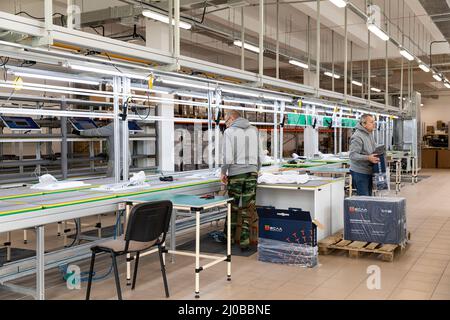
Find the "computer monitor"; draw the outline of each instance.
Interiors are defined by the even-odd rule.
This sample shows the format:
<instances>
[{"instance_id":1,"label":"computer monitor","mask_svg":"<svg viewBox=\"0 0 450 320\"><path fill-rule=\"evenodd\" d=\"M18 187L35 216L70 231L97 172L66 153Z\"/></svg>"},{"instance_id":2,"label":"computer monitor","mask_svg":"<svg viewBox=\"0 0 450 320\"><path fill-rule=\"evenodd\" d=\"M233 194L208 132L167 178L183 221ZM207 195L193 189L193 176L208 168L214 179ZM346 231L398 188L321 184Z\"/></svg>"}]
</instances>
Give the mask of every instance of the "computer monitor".
<instances>
[{"instance_id":1,"label":"computer monitor","mask_svg":"<svg viewBox=\"0 0 450 320\"><path fill-rule=\"evenodd\" d=\"M40 131L41 129L37 123L30 117L10 116L1 116L2 121L4 122L5 126L12 130L26 130L24 131L33 130Z\"/></svg>"},{"instance_id":2,"label":"computer monitor","mask_svg":"<svg viewBox=\"0 0 450 320\"><path fill-rule=\"evenodd\" d=\"M73 118L69 120L72 125L76 130L81 131L98 128L98 127L94 121L92 119L88 118Z\"/></svg>"},{"instance_id":3,"label":"computer monitor","mask_svg":"<svg viewBox=\"0 0 450 320\"><path fill-rule=\"evenodd\" d=\"M143 130L137 123L136 121L128 121L128 128L130 132L142 132Z\"/></svg>"}]
</instances>

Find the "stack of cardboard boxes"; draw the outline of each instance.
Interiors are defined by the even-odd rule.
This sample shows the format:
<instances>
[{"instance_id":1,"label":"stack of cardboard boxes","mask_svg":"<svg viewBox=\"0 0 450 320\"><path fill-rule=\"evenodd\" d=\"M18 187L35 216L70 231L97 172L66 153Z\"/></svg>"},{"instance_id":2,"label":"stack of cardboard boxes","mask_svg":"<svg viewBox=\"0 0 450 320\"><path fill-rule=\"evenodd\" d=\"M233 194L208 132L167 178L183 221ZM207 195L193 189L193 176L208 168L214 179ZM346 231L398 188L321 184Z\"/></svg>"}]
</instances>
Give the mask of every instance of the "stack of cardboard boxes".
<instances>
[{"instance_id":1,"label":"stack of cardboard boxes","mask_svg":"<svg viewBox=\"0 0 450 320\"><path fill-rule=\"evenodd\" d=\"M450 169L450 150L442 148L422 148L422 168L435 168ZM440 120L436 124L436 132L434 126L426 126L427 134L433 134L437 133L442 132L448 133L448 127L446 123Z\"/></svg>"}]
</instances>

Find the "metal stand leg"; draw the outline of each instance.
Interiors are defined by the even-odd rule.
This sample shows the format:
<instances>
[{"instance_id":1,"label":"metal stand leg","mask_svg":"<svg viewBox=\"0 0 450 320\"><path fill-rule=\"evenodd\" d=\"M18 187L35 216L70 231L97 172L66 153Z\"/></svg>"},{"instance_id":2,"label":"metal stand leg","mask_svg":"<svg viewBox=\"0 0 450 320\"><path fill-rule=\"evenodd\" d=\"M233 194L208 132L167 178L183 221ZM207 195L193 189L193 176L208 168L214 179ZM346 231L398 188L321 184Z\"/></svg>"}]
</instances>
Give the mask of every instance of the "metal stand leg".
<instances>
[{"instance_id":1,"label":"metal stand leg","mask_svg":"<svg viewBox=\"0 0 450 320\"><path fill-rule=\"evenodd\" d=\"M227 203L227 281L231 281L231 203Z\"/></svg>"},{"instance_id":2,"label":"metal stand leg","mask_svg":"<svg viewBox=\"0 0 450 320\"><path fill-rule=\"evenodd\" d=\"M126 256L126 261L127 259L126 266L126 270L127 268L126 275L126 285L129 286L131 285L131 260L130 262L131 255L128 253ZM124 230L126 230L126 226L125 223L128 223L130 211L131 209L131 205L127 204L126 207L126 214L124 226Z\"/></svg>"},{"instance_id":3,"label":"metal stand leg","mask_svg":"<svg viewBox=\"0 0 450 320\"><path fill-rule=\"evenodd\" d=\"M44 239L44 226L37 226L36 229L36 300L45 300L45 293L44 272L45 272L44 267L44 250L45 246Z\"/></svg>"},{"instance_id":4,"label":"metal stand leg","mask_svg":"<svg viewBox=\"0 0 450 320\"><path fill-rule=\"evenodd\" d=\"M170 249L173 251L175 251L176 247L176 222L177 210L173 210L171 217L170 226ZM171 263L174 263L175 261L175 254L171 254Z\"/></svg>"},{"instance_id":5,"label":"metal stand leg","mask_svg":"<svg viewBox=\"0 0 450 320\"><path fill-rule=\"evenodd\" d=\"M7 235L6 243L5 241L6 251L6 261L9 262L11 261L11 232L7 232L6 237Z\"/></svg>"},{"instance_id":6,"label":"metal stand leg","mask_svg":"<svg viewBox=\"0 0 450 320\"><path fill-rule=\"evenodd\" d=\"M101 238L102 236L101 221L101 215L97 215L97 225L96 225L98 229L97 232L98 230L98 237Z\"/></svg>"},{"instance_id":7,"label":"metal stand leg","mask_svg":"<svg viewBox=\"0 0 450 320\"><path fill-rule=\"evenodd\" d=\"M200 256L199 258L200 252L200 211L195 211L196 221L196 239L195 260L195 267L196 265L195 274L195 298L199 298L200 297L199 284L200 262Z\"/></svg>"},{"instance_id":8,"label":"metal stand leg","mask_svg":"<svg viewBox=\"0 0 450 320\"><path fill-rule=\"evenodd\" d=\"M64 240L63 244L65 248L67 245L67 234L66 232L67 228L67 224L65 220L63 223L63 242Z\"/></svg>"}]
</instances>

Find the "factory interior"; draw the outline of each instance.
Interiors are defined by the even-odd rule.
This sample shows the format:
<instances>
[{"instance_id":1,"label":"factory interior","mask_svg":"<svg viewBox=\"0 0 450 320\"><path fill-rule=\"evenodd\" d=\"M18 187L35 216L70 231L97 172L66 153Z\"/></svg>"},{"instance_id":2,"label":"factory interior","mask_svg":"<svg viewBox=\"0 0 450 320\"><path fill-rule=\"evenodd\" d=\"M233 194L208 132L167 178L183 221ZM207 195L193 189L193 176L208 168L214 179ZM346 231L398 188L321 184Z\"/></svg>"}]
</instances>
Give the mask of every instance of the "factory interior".
<instances>
[{"instance_id":1,"label":"factory interior","mask_svg":"<svg viewBox=\"0 0 450 320\"><path fill-rule=\"evenodd\" d=\"M450 0L0 0L0 300L140 300L177 301L233 300L249 302L239 315L252 314L252 303L280 300L450 300Z\"/></svg>"}]
</instances>

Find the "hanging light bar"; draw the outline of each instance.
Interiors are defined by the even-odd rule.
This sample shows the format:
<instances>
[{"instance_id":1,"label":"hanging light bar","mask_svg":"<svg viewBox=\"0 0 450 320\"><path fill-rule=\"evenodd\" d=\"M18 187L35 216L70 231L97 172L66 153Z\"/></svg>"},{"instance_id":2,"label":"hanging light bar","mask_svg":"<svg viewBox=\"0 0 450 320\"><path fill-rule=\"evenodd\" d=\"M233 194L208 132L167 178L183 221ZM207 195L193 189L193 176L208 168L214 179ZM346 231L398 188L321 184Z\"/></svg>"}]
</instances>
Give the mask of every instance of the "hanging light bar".
<instances>
[{"instance_id":1,"label":"hanging light bar","mask_svg":"<svg viewBox=\"0 0 450 320\"><path fill-rule=\"evenodd\" d=\"M89 72L93 72L98 74L102 74L116 76L123 76L135 79L143 80L147 80L148 78L149 77L134 74L124 73L117 71L103 69L99 69L95 66L80 65L70 64L70 68L76 70L84 71Z\"/></svg>"},{"instance_id":2,"label":"hanging light bar","mask_svg":"<svg viewBox=\"0 0 450 320\"><path fill-rule=\"evenodd\" d=\"M362 83L355 80L352 80L352 84L354 84L354 85L362 87Z\"/></svg>"},{"instance_id":3,"label":"hanging light bar","mask_svg":"<svg viewBox=\"0 0 450 320\"><path fill-rule=\"evenodd\" d=\"M168 24L169 24L169 17L165 15L153 11L147 10L143 10L142 13L145 17L162 22ZM179 21L179 26L180 28L188 30L192 28L192 25L188 23L183 21ZM172 25L175 25L175 22L173 18L172 21Z\"/></svg>"},{"instance_id":4,"label":"hanging light bar","mask_svg":"<svg viewBox=\"0 0 450 320\"><path fill-rule=\"evenodd\" d=\"M259 47L252 45L248 43L244 42L244 49L246 49L253 52L257 53L261 52L260 51ZM241 47L242 47L242 41L240 40L234 40L233 44L236 46Z\"/></svg>"},{"instance_id":5,"label":"hanging light bar","mask_svg":"<svg viewBox=\"0 0 450 320\"><path fill-rule=\"evenodd\" d=\"M344 0L328 0L336 6L340 8L344 8L347 4L348 3Z\"/></svg>"},{"instance_id":6,"label":"hanging light bar","mask_svg":"<svg viewBox=\"0 0 450 320\"><path fill-rule=\"evenodd\" d=\"M434 73L433 76L433 77L435 80L440 82L441 80L442 82L442 78L438 73Z\"/></svg>"},{"instance_id":7,"label":"hanging light bar","mask_svg":"<svg viewBox=\"0 0 450 320\"><path fill-rule=\"evenodd\" d=\"M379 38L384 41L388 41L390 37L380 28L375 24L373 23L368 22L367 25L368 29Z\"/></svg>"},{"instance_id":8,"label":"hanging light bar","mask_svg":"<svg viewBox=\"0 0 450 320\"><path fill-rule=\"evenodd\" d=\"M419 68L423 70L424 72L428 73L430 70L430 68L425 64L421 61L419 63Z\"/></svg>"},{"instance_id":9,"label":"hanging light bar","mask_svg":"<svg viewBox=\"0 0 450 320\"><path fill-rule=\"evenodd\" d=\"M43 79L56 81L69 82L84 84L95 85L99 85L100 83L99 81L89 80L84 80L84 79L61 76L57 76L42 74L27 72L11 70L12 73L17 76L29 78Z\"/></svg>"},{"instance_id":10,"label":"hanging light bar","mask_svg":"<svg viewBox=\"0 0 450 320\"><path fill-rule=\"evenodd\" d=\"M381 90L377 88L373 87L372 86L371 90L378 93L382 91Z\"/></svg>"},{"instance_id":11,"label":"hanging light bar","mask_svg":"<svg viewBox=\"0 0 450 320\"><path fill-rule=\"evenodd\" d=\"M400 48L400 51L399 51L401 55L407 59L407 60L412 61L414 60L414 56L409 53L406 49L402 48Z\"/></svg>"},{"instance_id":12,"label":"hanging light bar","mask_svg":"<svg viewBox=\"0 0 450 320\"><path fill-rule=\"evenodd\" d=\"M328 72L324 72L324 74L330 77L333 77L337 79L340 79L340 76L339 75L326 71Z\"/></svg>"},{"instance_id":13,"label":"hanging light bar","mask_svg":"<svg viewBox=\"0 0 450 320\"><path fill-rule=\"evenodd\" d=\"M304 69L308 69L309 67L308 65L304 63L297 60L291 59L289 61L290 64L298 66Z\"/></svg>"}]
</instances>

